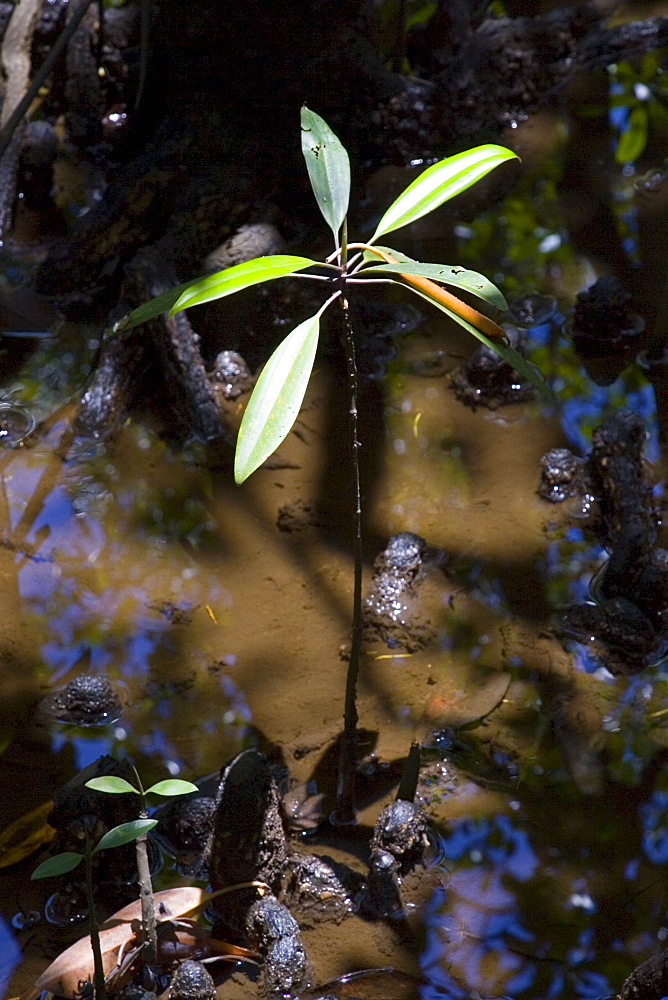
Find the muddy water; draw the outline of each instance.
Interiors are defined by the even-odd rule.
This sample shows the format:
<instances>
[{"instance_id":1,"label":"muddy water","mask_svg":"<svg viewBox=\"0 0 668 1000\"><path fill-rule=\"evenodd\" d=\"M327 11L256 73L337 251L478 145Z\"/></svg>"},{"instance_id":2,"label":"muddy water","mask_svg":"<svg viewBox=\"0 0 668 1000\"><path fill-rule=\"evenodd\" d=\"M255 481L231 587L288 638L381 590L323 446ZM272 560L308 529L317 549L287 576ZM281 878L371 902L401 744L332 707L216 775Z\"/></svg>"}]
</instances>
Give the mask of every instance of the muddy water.
<instances>
[{"instance_id":1,"label":"muddy water","mask_svg":"<svg viewBox=\"0 0 668 1000\"><path fill-rule=\"evenodd\" d=\"M433 626L434 640L414 653L395 651L380 643L366 646L359 688L360 725L370 732L359 816L368 827L396 788L397 767L413 740L422 741L424 762L419 791L434 830L434 862L406 881L406 919L388 924L351 919L305 932L315 984L357 969L388 966L426 978L419 996L603 997L615 991L634 965L659 949L668 933L663 867L667 858L668 779L662 666L632 681L584 671L582 650L565 652L546 629L554 606L581 595L601 557L563 510L546 505L536 494L540 455L577 429L595 425L601 411L550 413L534 403L475 412L454 399L446 373L471 351L464 335L429 318L403 343L385 378L363 392L366 586L374 556L397 531L414 531L447 554L423 587L421 613ZM279 751L296 786L317 772L323 791L334 782L332 749L341 724L352 587L344 401L332 367L322 363L314 376L298 423L278 455L239 489L232 484L229 453L212 448L171 449L137 417L108 446L73 440L66 412L34 446L5 450L0 457L0 582L3 597L0 726L4 825L51 798L55 789L101 753L132 756L146 783L171 774L193 779L215 770L249 743ZM11 996L30 985L71 931L40 920L29 931L17 929L17 914L43 910L44 885L30 884L35 857L5 871L0 885L7 966L16 945L24 952L9 986ZM36 711L42 697L81 672L103 674L119 685L126 706L122 717L108 729L85 732L54 726ZM630 399L652 416L652 399L634 376L604 392L600 408ZM327 851L360 868L364 852L357 841L320 842L315 835L303 848ZM546 269L540 283L546 291L584 265L573 258ZM220 995L254 995L254 988L239 974ZM382 996L417 995L417 988L389 980ZM573 368L571 385L590 387Z\"/></svg>"}]
</instances>

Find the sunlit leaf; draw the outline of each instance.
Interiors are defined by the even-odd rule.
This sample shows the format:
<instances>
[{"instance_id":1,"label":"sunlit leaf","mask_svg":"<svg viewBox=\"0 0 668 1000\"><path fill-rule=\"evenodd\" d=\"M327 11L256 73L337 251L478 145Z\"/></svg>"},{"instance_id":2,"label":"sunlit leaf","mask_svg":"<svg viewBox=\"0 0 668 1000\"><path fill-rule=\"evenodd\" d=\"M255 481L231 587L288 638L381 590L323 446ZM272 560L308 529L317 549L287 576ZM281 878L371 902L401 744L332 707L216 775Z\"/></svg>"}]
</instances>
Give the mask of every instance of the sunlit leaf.
<instances>
[{"instance_id":1,"label":"sunlit leaf","mask_svg":"<svg viewBox=\"0 0 668 1000\"><path fill-rule=\"evenodd\" d=\"M474 184L496 167L507 160L518 158L516 154L498 145L486 144L442 160L423 171L399 196L386 211L369 243L373 242L381 236L415 221Z\"/></svg>"},{"instance_id":2,"label":"sunlit leaf","mask_svg":"<svg viewBox=\"0 0 668 1000\"><path fill-rule=\"evenodd\" d=\"M187 307L223 297L258 283L275 279L295 272L316 263L305 258L286 255L275 255L255 259L218 272L183 283L151 299L117 321L107 335L131 329L166 312L173 313Z\"/></svg>"},{"instance_id":3,"label":"sunlit leaf","mask_svg":"<svg viewBox=\"0 0 668 1000\"><path fill-rule=\"evenodd\" d=\"M155 784L146 790L146 794L156 794L162 796L178 796L195 792L199 790L197 786L191 782L179 779L166 779Z\"/></svg>"},{"instance_id":4,"label":"sunlit leaf","mask_svg":"<svg viewBox=\"0 0 668 1000\"><path fill-rule=\"evenodd\" d=\"M131 842L155 827L158 821L153 819L138 819L133 821L116 826L105 834L94 848L93 853L104 850L121 846Z\"/></svg>"},{"instance_id":5,"label":"sunlit leaf","mask_svg":"<svg viewBox=\"0 0 668 1000\"><path fill-rule=\"evenodd\" d=\"M112 794L123 794L130 793L138 795L139 791L131 784L126 780L120 777L110 776L104 776L91 779L85 783L85 786L96 791Z\"/></svg>"},{"instance_id":6,"label":"sunlit leaf","mask_svg":"<svg viewBox=\"0 0 668 1000\"><path fill-rule=\"evenodd\" d=\"M235 457L235 480L239 485L271 455L287 436L299 412L313 366L318 341L320 317L328 302L312 317L299 324L282 342L274 352L262 371L248 403L240 428Z\"/></svg>"},{"instance_id":7,"label":"sunlit leaf","mask_svg":"<svg viewBox=\"0 0 668 1000\"><path fill-rule=\"evenodd\" d=\"M401 256L395 251L391 250L391 254L401 261L396 264L378 264L359 272L365 274L401 273L427 277L434 281L462 289L483 300L502 311L507 309L506 300L498 288L484 276L476 272L461 267L426 263L415 262Z\"/></svg>"},{"instance_id":8,"label":"sunlit leaf","mask_svg":"<svg viewBox=\"0 0 668 1000\"><path fill-rule=\"evenodd\" d=\"M34 880L60 875L71 871L78 866L83 859L84 855L74 852L65 852L48 859L37 867L31 875L31 879Z\"/></svg>"},{"instance_id":9,"label":"sunlit leaf","mask_svg":"<svg viewBox=\"0 0 668 1000\"><path fill-rule=\"evenodd\" d=\"M539 371L529 360L508 344L502 341L490 339L461 317L443 305L411 286L407 285L412 291L442 311L507 362L541 394L547 403L555 405L557 401L554 394Z\"/></svg>"},{"instance_id":10,"label":"sunlit leaf","mask_svg":"<svg viewBox=\"0 0 668 1000\"><path fill-rule=\"evenodd\" d=\"M317 203L337 242L339 231L348 210L350 191L350 168L348 154L338 138L323 119L305 107L301 108L301 129L302 151L305 158L310 181Z\"/></svg>"},{"instance_id":11,"label":"sunlit leaf","mask_svg":"<svg viewBox=\"0 0 668 1000\"><path fill-rule=\"evenodd\" d=\"M196 280L183 292L171 308L170 315L181 310L210 301L216 300L262 282L276 279L317 264L308 258L286 255L271 255L253 259Z\"/></svg>"},{"instance_id":12,"label":"sunlit leaf","mask_svg":"<svg viewBox=\"0 0 668 1000\"><path fill-rule=\"evenodd\" d=\"M641 155L645 148L647 142L648 128L648 118L646 108L641 106L632 110L629 117L629 128L620 137L615 156L616 162L622 164L633 162Z\"/></svg>"},{"instance_id":13,"label":"sunlit leaf","mask_svg":"<svg viewBox=\"0 0 668 1000\"><path fill-rule=\"evenodd\" d=\"M114 324L110 335L125 330L129 330L170 310L174 304L188 287L200 279L193 280L179 285L151 299L135 309Z\"/></svg>"},{"instance_id":14,"label":"sunlit leaf","mask_svg":"<svg viewBox=\"0 0 668 1000\"><path fill-rule=\"evenodd\" d=\"M7 867L23 860L44 844L48 843L54 838L56 831L46 822L47 818L53 807L53 801L48 801L10 824L0 833L0 868Z\"/></svg>"}]
</instances>

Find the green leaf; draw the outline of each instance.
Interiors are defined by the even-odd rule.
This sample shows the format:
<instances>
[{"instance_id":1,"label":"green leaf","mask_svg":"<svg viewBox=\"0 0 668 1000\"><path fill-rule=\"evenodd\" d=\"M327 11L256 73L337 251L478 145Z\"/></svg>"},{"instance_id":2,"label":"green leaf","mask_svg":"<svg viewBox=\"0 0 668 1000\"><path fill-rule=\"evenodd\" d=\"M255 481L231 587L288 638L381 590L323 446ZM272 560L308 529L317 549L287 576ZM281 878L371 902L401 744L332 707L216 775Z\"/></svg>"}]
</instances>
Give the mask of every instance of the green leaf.
<instances>
[{"instance_id":1,"label":"green leaf","mask_svg":"<svg viewBox=\"0 0 668 1000\"><path fill-rule=\"evenodd\" d=\"M111 776L90 779L84 786L96 791L112 794L121 794L130 793L138 795L139 791L131 784L123 778Z\"/></svg>"},{"instance_id":2,"label":"green leaf","mask_svg":"<svg viewBox=\"0 0 668 1000\"><path fill-rule=\"evenodd\" d=\"M638 107L631 111L629 118L629 129L620 136L615 156L616 162L622 164L633 162L641 155L647 143L648 123L647 111L645 107Z\"/></svg>"},{"instance_id":3,"label":"green leaf","mask_svg":"<svg viewBox=\"0 0 668 1000\"><path fill-rule=\"evenodd\" d=\"M162 796L179 796L199 791L198 787L193 783L179 779L166 779L155 784L146 790L146 794L156 794Z\"/></svg>"},{"instance_id":4,"label":"green leaf","mask_svg":"<svg viewBox=\"0 0 668 1000\"><path fill-rule=\"evenodd\" d=\"M507 362L541 394L545 401L552 405L556 405L557 401L555 395L545 381L540 371L527 359L511 346L500 341L490 339L465 320L440 303L409 285L405 285L412 291L442 311Z\"/></svg>"},{"instance_id":5,"label":"green leaf","mask_svg":"<svg viewBox=\"0 0 668 1000\"><path fill-rule=\"evenodd\" d=\"M143 304L119 320L105 335L112 336L118 332L131 329L165 312L172 314L180 309L225 296L260 282L281 277L317 263L305 258L286 255L276 255L254 259L224 270L180 284Z\"/></svg>"},{"instance_id":6,"label":"green leaf","mask_svg":"<svg viewBox=\"0 0 668 1000\"><path fill-rule=\"evenodd\" d=\"M93 850L93 855L99 851L121 846L131 842L155 827L158 821L153 819L138 819L115 827L104 835Z\"/></svg>"},{"instance_id":7,"label":"green leaf","mask_svg":"<svg viewBox=\"0 0 668 1000\"><path fill-rule=\"evenodd\" d=\"M235 459L235 481L239 485L271 455L287 436L299 412L313 366L318 341L320 316L331 300L330 298L315 315L299 324L282 342L274 352L262 371L246 407L238 437Z\"/></svg>"},{"instance_id":8,"label":"green leaf","mask_svg":"<svg viewBox=\"0 0 668 1000\"><path fill-rule=\"evenodd\" d=\"M115 323L111 330L106 332L106 336L125 330L129 330L163 313L168 312L187 288L200 279L199 278L179 285L162 294L151 299L134 310Z\"/></svg>"},{"instance_id":9,"label":"green leaf","mask_svg":"<svg viewBox=\"0 0 668 1000\"><path fill-rule=\"evenodd\" d=\"M305 159L310 181L318 206L334 235L334 240L338 244L338 234L348 210L350 191L350 168L348 154L338 138L323 119L305 107L301 108L301 128L302 150Z\"/></svg>"},{"instance_id":10,"label":"green leaf","mask_svg":"<svg viewBox=\"0 0 668 1000\"><path fill-rule=\"evenodd\" d=\"M277 279L318 263L307 258L288 255L272 255L253 259L196 280L190 284L181 294L170 310L170 315L184 309L229 295L262 282Z\"/></svg>"},{"instance_id":11,"label":"green leaf","mask_svg":"<svg viewBox=\"0 0 668 1000\"><path fill-rule=\"evenodd\" d=\"M65 852L46 860L35 869L30 878L34 880L61 875L73 870L83 860L84 855L74 852Z\"/></svg>"},{"instance_id":12,"label":"green leaf","mask_svg":"<svg viewBox=\"0 0 668 1000\"><path fill-rule=\"evenodd\" d=\"M469 188L493 169L507 160L518 158L516 154L499 145L486 144L444 159L423 171L403 192L386 211L369 243L373 243L381 236L415 221L461 192Z\"/></svg>"},{"instance_id":13,"label":"green leaf","mask_svg":"<svg viewBox=\"0 0 668 1000\"><path fill-rule=\"evenodd\" d=\"M502 311L507 309L506 300L498 288L484 276L476 272L460 267L435 264L414 262L406 260L396 264L378 264L360 271L361 275L374 274L401 273L422 276L438 282L464 290ZM392 249L392 256L399 257Z\"/></svg>"}]
</instances>

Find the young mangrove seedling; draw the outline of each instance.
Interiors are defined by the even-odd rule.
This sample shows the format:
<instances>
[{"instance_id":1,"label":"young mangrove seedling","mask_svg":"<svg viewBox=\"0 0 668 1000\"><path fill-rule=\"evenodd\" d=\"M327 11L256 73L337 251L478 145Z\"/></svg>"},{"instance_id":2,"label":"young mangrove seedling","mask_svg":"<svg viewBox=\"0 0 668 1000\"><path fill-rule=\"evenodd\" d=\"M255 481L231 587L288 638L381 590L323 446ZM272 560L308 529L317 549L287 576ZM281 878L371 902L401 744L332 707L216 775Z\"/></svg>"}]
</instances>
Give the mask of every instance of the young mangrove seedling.
<instances>
[{"instance_id":1,"label":"young mangrove seedling","mask_svg":"<svg viewBox=\"0 0 668 1000\"><path fill-rule=\"evenodd\" d=\"M81 862L85 860L85 882L87 899L89 931L94 964L94 976L93 983L96 1000L106 1000L105 976L102 958L98 924L96 919L92 877L92 859L99 851L121 846L131 842L155 826L157 821L146 818L132 821L112 828L93 847L87 832L85 836L85 853L73 852L64 852L48 859L35 869L31 877L34 880L62 875L74 870Z\"/></svg>"},{"instance_id":2,"label":"young mangrove seedling","mask_svg":"<svg viewBox=\"0 0 668 1000\"><path fill-rule=\"evenodd\" d=\"M105 980L98 927L96 920L92 878L92 859L98 852L136 842L138 876L140 893L144 942L144 960L148 962L155 961L157 950L156 921L146 842L147 833L157 825L157 820L148 818L146 806L146 795L153 794L164 796L177 796L197 791L197 786L189 782L177 779L162 780L144 791L135 768L138 788L119 777L108 776L91 779L85 785L93 790L113 794L124 794L131 793L140 796L140 818L111 828L93 847L86 832L85 837L85 852L64 852L48 859L37 867L30 877L34 880L62 875L74 870L81 862L85 860L85 879L91 944L94 962L94 987L96 1000L106 1000Z\"/></svg>"},{"instance_id":3,"label":"young mangrove seedling","mask_svg":"<svg viewBox=\"0 0 668 1000\"><path fill-rule=\"evenodd\" d=\"M335 820L354 823L353 783L357 729L356 692L362 631L361 600L362 558L355 340L348 309L348 300L358 287L382 282L402 285L439 309L498 354L551 401L553 396L536 368L508 344L502 326L454 293L460 291L500 313L508 307L499 289L480 274L461 267L418 262L393 249L377 245L379 238L414 222L467 189L499 165L518 156L500 145L486 144L446 158L428 167L399 195L382 216L371 238L364 242L348 242L347 219L350 191L350 169L347 151L323 119L304 106L301 112L302 149L316 202L333 235L335 250L325 261L318 262L305 257L286 255L262 256L179 286L145 303L116 323L110 333L135 326L166 311L171 315L183 309L230 295L256 284L292 274L321 282L329 295L315 314L298 325L278 346L262 370L246 408L239 431L234 464L235 481L240 484L276 450L288 434L299 412L315 360L322 314L337 300L341 305L350 397L350 436L353 460L354 516L354 572L352 637L346 688L344 719Z\"/></svg>"},{"instance_id":4,"label":"young mangrove seedling","mask_svg":"<svg viewBox=\"0 0 668 1000\"><path fill-rule=\"evenodd\" d=\"M133 766L137 787L120 777L106 776L90 779L85 785L92 790L109 794L134 794L140 797L140 817L137 822L146 824L136 837L136 855L144 941L144 960L147 964L155 962L157 957L157 938L155 910L147 847L147 833L158 821L148 819L146 797L151 794L163 797L175 797L198 791L197 786L190 782L179 779L165 779L144 790L137 771Z\"/></svg>"}]
</instances>

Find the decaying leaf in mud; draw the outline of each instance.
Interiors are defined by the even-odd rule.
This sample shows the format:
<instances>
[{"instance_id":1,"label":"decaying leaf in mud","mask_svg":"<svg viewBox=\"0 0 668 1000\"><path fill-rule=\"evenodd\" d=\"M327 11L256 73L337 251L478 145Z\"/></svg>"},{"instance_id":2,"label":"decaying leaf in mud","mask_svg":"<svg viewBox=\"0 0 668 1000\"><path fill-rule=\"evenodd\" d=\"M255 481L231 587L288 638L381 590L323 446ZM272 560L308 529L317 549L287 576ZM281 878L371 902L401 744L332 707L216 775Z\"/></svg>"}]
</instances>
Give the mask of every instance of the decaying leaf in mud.
<instances>
[{"instance_id":1,"label":"decaying leaf in mud","mask_svg":"<svg viewBox=\"0 0 668 1000\"><path fill-rule=\"evenodd\" d=\"M54 960L36 982L34 988L22 994L20 1000L34 1000L44 989L62 997L73 998L80 993L79 983L93 978L93 958L90 936L79 940ZM133 936L132 922L141 919L141 904L138 900L117 911L100 926L100 940L104 972L107 976L116 966L122 948ZM212 895L197 887L180 887L155 893L156 916L159 921L184 916L206 903Z\"/></svg>"},{"instance_id":2,"label":"decaying leaf in mud","mask_svg":"<svg viewBox=\"0 0 668 1000\"><path fill-rule=\"evenodd\" d=\"M56 832L46 821L47 817L53 808L53 801L45 803L8 825L2 832L0 836L0 868L8 867L21 861L33 854L38 848L53 840Z\"/></svg>"}]
</instances>

